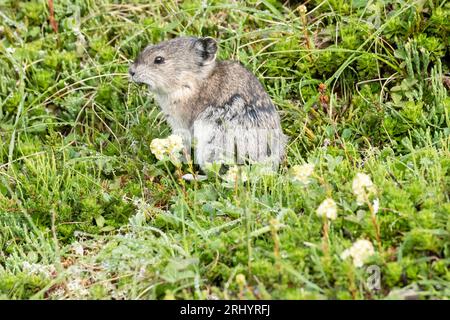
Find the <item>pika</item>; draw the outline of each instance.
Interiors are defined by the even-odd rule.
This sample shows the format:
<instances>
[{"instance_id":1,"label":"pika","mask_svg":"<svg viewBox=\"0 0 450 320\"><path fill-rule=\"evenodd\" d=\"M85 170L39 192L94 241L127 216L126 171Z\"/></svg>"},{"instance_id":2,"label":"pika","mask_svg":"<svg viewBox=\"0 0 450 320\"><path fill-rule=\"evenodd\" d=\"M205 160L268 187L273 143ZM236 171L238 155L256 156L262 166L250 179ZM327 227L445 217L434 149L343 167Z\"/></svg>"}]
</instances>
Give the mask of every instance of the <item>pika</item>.
<instances>
[{"instance_id":1,"label":"pika","mask_svg":"<svg viewBox=\"0 0 450 320\"><path fill-rule=\"evenodd\" d=\"M264 163L277 167L285 155L286 137L282 132L279 115L269 96L257 78L238 61L220 61L216 59L218 44L213 38L180 37L153 45L146 46L128 70L133 81L146 84L154 95L174 134L182 136L187 152L191 155L191 146L194 145L194 161L202 168L211 163L232 164L255 163Z\"/></svg>"}]
</instances>

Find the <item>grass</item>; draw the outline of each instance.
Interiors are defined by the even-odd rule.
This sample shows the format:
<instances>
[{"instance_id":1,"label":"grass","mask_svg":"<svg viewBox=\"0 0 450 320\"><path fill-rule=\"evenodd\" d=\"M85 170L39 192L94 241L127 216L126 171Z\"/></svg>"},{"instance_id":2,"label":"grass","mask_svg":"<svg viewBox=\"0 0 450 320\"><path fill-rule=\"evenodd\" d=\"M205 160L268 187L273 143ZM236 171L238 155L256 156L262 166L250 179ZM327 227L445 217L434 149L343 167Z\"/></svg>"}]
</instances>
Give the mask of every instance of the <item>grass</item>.
<instances>
[{"instance_id":1,"label":"grass","mask_svg":"<svg viewBox=\"0 0 450 320\"><path fill-rule=\"evenodd\" d=\"M58 33L50 23L48 1L20 2L4 0L0 7L0 299L317 299L448 299L450 295L450 140L449 55L450 5L445 1L307 1L305 10L292 1L158 1L152 2L54 1L54 14ZM246 168L249 181L227 182L211 174L206 182L186 183L179 176L190 171L189 166L176 167L168 161L158 161L150 151L150 141L171 134L147 89L128 82L127 67L145 45L182 35L211 36L220 40L219 59L238 59L259 77L280 111L284 131L290 138L287 158L276 174L266 175L257 168ZM359 268L341 254L359 239L369 240L375 252ZM351 184L357 173L369 174L376 190L359 206ZM328 221L317 216L317 207L328 197L337 203L337 219ZM314 172L306 185L294 180L294 165L314 164ZM379 210L373 206L379 198Z\"/></svg>"}]
</instances>

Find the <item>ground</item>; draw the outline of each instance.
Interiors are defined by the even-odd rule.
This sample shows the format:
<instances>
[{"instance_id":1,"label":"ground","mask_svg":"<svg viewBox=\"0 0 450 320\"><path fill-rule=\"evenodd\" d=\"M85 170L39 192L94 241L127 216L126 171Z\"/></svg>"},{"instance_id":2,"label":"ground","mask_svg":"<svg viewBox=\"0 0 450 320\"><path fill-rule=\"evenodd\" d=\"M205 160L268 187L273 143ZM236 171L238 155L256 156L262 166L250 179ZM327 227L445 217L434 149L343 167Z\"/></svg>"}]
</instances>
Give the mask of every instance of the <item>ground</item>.
<instances>
[{"instance_id":1,"label":"ground","mask_svg":"<svg viewBox=\"0 0 450 320\"><path fill-rule=\"evenodd\" d=\"M303 3L294 1L93 1L27 1L1 0L0 11L0 298L9 299L382 299L397 298L448 299L450 295L450 138L449 57L450 3L443 1L372 1L314 0ZM286 159L275 174L256 168L244 168L235 176L220 177L211 173L205 181L187 182L179 178L192 168L155 157L150 148L153 139L169 137L170 132L147 88L129 82L127 67L145 45L183 35L210 36L219 40L219 58L239 60L261 80L280 112L283 130L289 137Z\"/></svg>"}]
</instances>

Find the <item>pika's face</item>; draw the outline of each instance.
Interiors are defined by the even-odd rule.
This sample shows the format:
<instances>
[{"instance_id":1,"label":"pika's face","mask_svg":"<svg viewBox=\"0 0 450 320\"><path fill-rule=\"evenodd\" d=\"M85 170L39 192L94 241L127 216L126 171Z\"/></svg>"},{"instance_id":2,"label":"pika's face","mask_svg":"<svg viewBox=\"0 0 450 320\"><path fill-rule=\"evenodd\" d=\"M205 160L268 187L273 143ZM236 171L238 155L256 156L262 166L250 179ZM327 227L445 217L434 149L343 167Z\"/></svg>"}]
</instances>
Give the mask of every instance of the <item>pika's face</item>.
<instances>
[{"instance_id":1,"label":"pika's face","mask_svg":"<svg viewBox=\"0 0 450 320\"><path fill-rule=\"evenodd\" d=\"M214 66L217 48L215 40L211 38L185 38L183 37L163 42L156 45L149 45L141 52L134 63L130 66L129 71L133 81L147 84L151 91L160 94L168 94L184 87L189 87L205 78L210 72Z\"/></svg>"}]
</instances>

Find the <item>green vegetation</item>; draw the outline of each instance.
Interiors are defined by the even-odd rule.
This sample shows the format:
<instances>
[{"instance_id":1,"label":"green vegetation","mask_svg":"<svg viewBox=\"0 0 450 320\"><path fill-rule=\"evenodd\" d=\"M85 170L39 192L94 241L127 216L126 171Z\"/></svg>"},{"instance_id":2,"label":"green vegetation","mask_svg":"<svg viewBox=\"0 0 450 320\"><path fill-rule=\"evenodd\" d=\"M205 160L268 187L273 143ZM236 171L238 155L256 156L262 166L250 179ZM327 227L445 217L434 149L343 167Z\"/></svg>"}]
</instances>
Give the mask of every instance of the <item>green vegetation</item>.
<instances>
[{"instance_id":1,"label":"green vegetation","mask_svg":"<svg viewBox=\"0 0 450 320\"><path fill-rule=\"evenodd\" d=\"M450 96L449 60L450 2L442 0L401 1L309 0L306 9L290 1L157 1L57 0L54 5L57 33L50 23L48 1L0 1L0 299L50 299L77 298L100 299L240 298L257 299L373 299L415 297L426 299L450 298ZM177 168L168 161L158 161L150 151L151 140L171 134L146 88L129 82L127 67L145 45L181 35L210 36L220 39L220 59L238 59L257 75L280 110L284 131L290 138L287 159L276 174L248 173L249 181L225 182L218 176L196 183L183 182L180 176L191 171L187 165ZM354 265L351 258L343 259L342 253L360 239L369 240L375 250L360 268ZM352 183L357 173L367 173L373 182L370 193L359 206ZM337 203L337 218L329 221L316 215L317 209L325 198L331 198ZM293 165L314 164L314 172L305 185L294 179ZM374 270L380 272L380 287L373 282Z\"/></svg>"}]
</instances>

